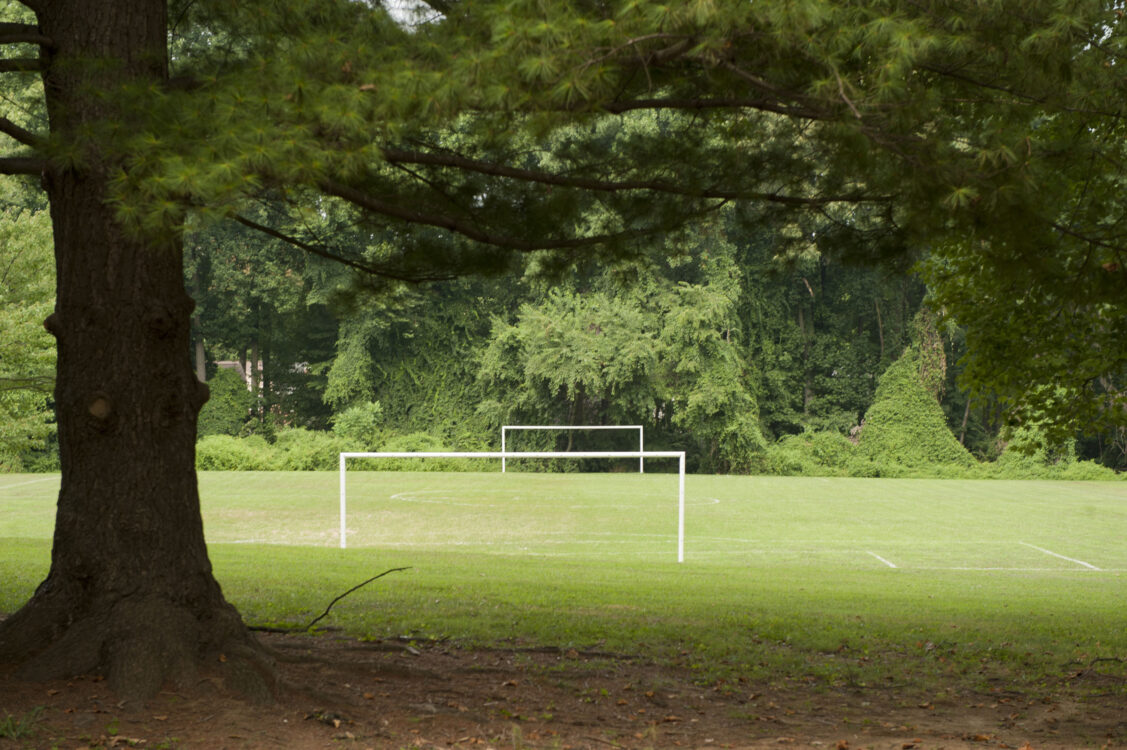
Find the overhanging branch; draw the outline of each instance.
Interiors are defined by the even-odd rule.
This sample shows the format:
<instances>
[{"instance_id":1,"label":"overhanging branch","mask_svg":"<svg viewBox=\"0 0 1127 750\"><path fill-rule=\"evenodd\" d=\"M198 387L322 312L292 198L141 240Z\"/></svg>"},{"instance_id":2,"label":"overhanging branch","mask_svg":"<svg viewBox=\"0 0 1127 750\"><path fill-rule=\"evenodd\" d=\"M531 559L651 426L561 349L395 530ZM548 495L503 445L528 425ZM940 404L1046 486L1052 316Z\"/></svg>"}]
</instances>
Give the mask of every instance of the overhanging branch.
<instances>
[{"instance_id":1,"label":"overhanging branch","mask_svg":"<svg viewBox=\"0 0 1127 750\"><path fill-rule=\"evenodd\" d=\"M237 222L249 228L291 245L311 254L343 265L366 274L411 283L417 283L431 281L445 281L456 277L450 274L411 275L401 273L383 266L369 264L337 254L322 247L304 241L275 229L236 214L232 218Z\"/></svg>"},{"instance_id":2,"label":"overhanging branch","mask_svg":"<svg viewBox=\"0 0 1127 750\"><path fill-rule=\"evenodd\" d=\"M394 204L350 186L331 180L323 180L319 185L320 189L329 195L340 198L356 206L378 214L413 224L425 225L443 229L480 243L503 249L527 252L584 248L618 240L638 238L652 234L655 230L644 230L566 239L562 238L534 241L488 231L469 221L442 214L434 214Z\"/></svg>"},{"instance_id":3,"label":"overhanging branch","mask_svg":"<svg viewBox=\"0 0 1127 750\"><path fill-rule=\"evenodd\" d=\"M756 191L705 189L694 190L661 180L602 180L591 178L575 177L512 167L473 159L455 154L392 149L385 149L383 153L385 160L394 164L413 164L446 167L529 182L601 192L646 191L707 199L734 200L755 200L799 207L819 208L834 203L886 203L892 199L887 196L870 196L863 193L816 197L803 197Z\"/></svg>"},{"instance_id":4,"label":"overhanging branch","mask_svg":"<svg viewBox=\"0 0 1127 750\"><path fill-rule=\"evenodd\" d=\"M600 102L593 106L599 110L611 114L624 114L628 112L642 110L676 110L691 111L749 109L783 115L800 119L820 121L835 119L835 114L814 108L783 104L773 99L733 97L704 97L699 98L658 98Z\"/></svg>"},{"instance_id":5,"label":"overhanging branch","mask_svg":"<svg viewBox=\"0 0 1127 750\"><path fill-rule=\"evenodd\" d=\"M34 133L23 128L7 118L0 117L0 132L5 134L25 145L33 147L40 147L43 143L43 139Z\"/></svg>"},{"instance_id":6,"label":"overhanging branch","mask_svg":"<svg viewBox=\"0 0 1127 750\"><path fill-rule=\"evenodd\" d=\"M23 174L30 175L40 175L46 167L47 161L36 157L8 157L6 158L0 158L0 174L13 175Z\"/></svg>"},{"instance_id":7,"label":"overhanging branch","mask_svg":"<svg viewBox=\"0 0 1127 750\"><path fill-rule=\"evenodd\" d=\"M0 59L0 73L11 72L34 72L41 71L44 67L43 62L38 58L9 58L7 59Z\"/></svg>"},{"instance_id":8,"label":"overhanging branch","mask_svg":"<svg viewBox=\"0 0 1127 750\"><path fill-rule=\"evenodd\" d=\"M55 46L52 39L40 33L39 28L31 24L9 23L0 23L0 44L26 43L35 44L50 48Z\"/></svg>"}]
</instances>

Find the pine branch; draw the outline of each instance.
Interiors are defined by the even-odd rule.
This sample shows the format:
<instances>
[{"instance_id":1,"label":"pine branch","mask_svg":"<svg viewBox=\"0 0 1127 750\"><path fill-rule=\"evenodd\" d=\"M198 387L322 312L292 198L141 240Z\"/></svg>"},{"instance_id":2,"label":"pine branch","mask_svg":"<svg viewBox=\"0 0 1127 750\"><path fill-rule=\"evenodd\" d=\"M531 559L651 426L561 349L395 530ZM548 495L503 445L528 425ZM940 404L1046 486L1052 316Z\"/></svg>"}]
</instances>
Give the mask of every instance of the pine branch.
<instances>
[{"instance_id":1,"label":"pine branch","mask_svg":"<svg viewBox=\"0 0 1127 750\"><path fill-rule=\"evenodd\" d=\"M420 0L422 2L433 10L443 15L449 15L454 6L455 0Z\"/></svg>"},{"instance_id":2,"label":"pine branch","mask_svg":"<svg viewBox=\"0 0 1127 750\"><path fill-rule=\"evenodd\" d=\"M43 139L32 132L27 130L5 117L0 117L0 132L5 134L25 145L33 147L40 147L43 143Z\"/></svg>"},{"instance_id":3,"label":"pine branch","mask_svg":"<svg viewBox=\"0 0 1127 750\"><path fill-rule=\"evenodd\" d=\"M15 23L0 23L0 44L7 44L24 43L35 44L50 48L55 47L52 39L40 33L39 29L35 25Z\"/></svg>"},{"instance_id":4,"label":"pine branch","mask_svg":"<svg viewBox=\"0 0 1127 750\"><path fill-rule=\"evenodd\" d=\"M41 71L44 67L43 62L38 58L9 58L7 59L0 59L0 73L9 72L32 72Z\"/></svg>"},{"instance_id":5,"label":"pine branch","mask_svg":"<svg viewBox=\"0 0 1127 750\"><path fill-rule=\"evenodd\" d=\"M640 110L681 110L690 111L748 109L774 113L794 118L819 121L833 119L831 113L818 109L793 105L784 105L774 99L764 99L733 97L703 97L694 99L676 98L660 98L619 101L598 102L595 106L598 110L611 114L624 114L628 112ZM571 110L583 109L592 105L584 103Z\"/></svg>"},{"instance_id":6,"label":"pine branch","mask_svg":"<svg viewBox=\"0 0 1127 750\"><path fill-rule=\"evenodd\" d=\"M41 175L47 167L48 161L39 157L30 156L26 157L0 157L0 174L9 175Z\"/></svg>"},{"instance_id":7,"label":"pine branch","mask_svg":"<svg viewBox=\"0 0 1127 750\"><path fill-rule=\"evenodd\" d=\"M291 245L318 257L338 263L369 275L411 283L419 283L433 281L446 281L456 277L452 274L429 274L419 275L405 274L384 266L367 264L341 255L328 250L323 247L309 243L270 227L260 224L240 215L233 215L233 220L249 228Z\"/></svg>"},{"instance_id":8,"label":"pine branch","mask_svg":"<svg viewBox=\"0 0 1127 750\"><path fill-rule=\"evenodd\" d=\"M499 248L524 252L586 248L612 241L639 238L653 234L655 230L639 230L585 237L548 239L534 241L488 231L470 221L443 214L434 214L394 204L346 184L326 179L319 184L320 189L327 194L344 200L368 211L413 224L431 226L446 230L477 242Z\"/></svg>"},{"instance_id":9,"label":"pine branch","mask_svg":"<svg viewBox=\"0 0 1127 750\"><path fill-rule=\"evenodd\" d=\"M808 198L765 192L709 189L694 190L661 180L625 180L617 181L578 177L518 168L473 159L456 154L414 151L398 149L384 149L383 154L386 161L395 164L414 164L445 167L542 184L601 192L646 191L708 199L737 200L756 200L793 206L821 207L836 203L890 202L889 196L872 196L861 193Z\"/></svg>"},{"instance_id":10,"label":"pine branch","mask_svg":"<svg viewBox=\"0 0 1127 750\"><path fill-rule=\"evenodd\" d=\"M0 157L0 174L11 175L17 175L21 174L30 175L40 175L46 167L47 161L36 157Z\"/></svg>"}]
</instances>

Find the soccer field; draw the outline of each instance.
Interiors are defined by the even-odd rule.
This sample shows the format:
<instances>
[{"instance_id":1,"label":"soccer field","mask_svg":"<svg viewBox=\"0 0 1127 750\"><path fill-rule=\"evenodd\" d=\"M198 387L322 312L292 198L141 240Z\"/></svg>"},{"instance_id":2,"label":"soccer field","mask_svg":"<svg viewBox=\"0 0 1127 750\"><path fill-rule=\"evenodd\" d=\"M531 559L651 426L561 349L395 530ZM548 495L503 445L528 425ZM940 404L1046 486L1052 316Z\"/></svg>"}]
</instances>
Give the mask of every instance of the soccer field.
<instances>
[{"instance_id":1,"label":"soccer field","mask_svg":"<svg viewBox=\"0 0 1127 750\"><path fill-rule=\"evenodd\" d=\"M698 566L802 567L882 572L965 571L1064 572L1115 578L1127 570L1127 483L691 476L686 480L685 565ZM677 476L668 474L608 474L349 472L347 479L347 539L349 548L458 551L516 556L568 558L606 563L667 563L677 560ZM201 499L208 543L334 547L340 544L340 503L337 473L205 472L200 474ZM0 538L50 538L58 476L4 475L0 477Z\"/></svg>"},{"instance_id":2,"label":"soccer field","mask_svg":"<svg viewBox=\"0 0 1127 750\"><path fill-rule=\"evenodd\" d=\"M216 577L249 623L302 626L323 610L332 597L390 568L409 568L352 594L334 607L329 624L360 636L450 637L469 644L585 644L674 661L692 653L692 667L715 677L792 675L833 684L895 680L928 685L962 681L976 691L983 684L1038 684L1074 664L1092 661L1119 669L1127 644L1121 613L1127 586L1127 483L1099 483L687 476L684 563L677 563L677 476L672 474L348 473L348 548L339 549L339 479L336 473L204 473L200 477L203 517ZM0 475L0 612L11 612L29 597L47 570L58 476Z\"/></svg>"}]
</instances>

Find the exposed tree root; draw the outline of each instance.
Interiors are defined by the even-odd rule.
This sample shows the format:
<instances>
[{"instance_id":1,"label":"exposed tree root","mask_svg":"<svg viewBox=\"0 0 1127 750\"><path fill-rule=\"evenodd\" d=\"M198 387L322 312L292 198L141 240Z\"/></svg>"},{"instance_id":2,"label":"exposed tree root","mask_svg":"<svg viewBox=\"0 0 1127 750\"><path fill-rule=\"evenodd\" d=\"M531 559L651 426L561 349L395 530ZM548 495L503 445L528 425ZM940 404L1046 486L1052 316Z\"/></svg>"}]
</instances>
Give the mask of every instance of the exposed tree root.
<instances>
[{"instance_id":1,"label":"exposed tree root","mask_svg":"<svg viewBox=\"0 0 1127 750\"><path fill-rule=\"evenodd\" d=\"M58 606L58 598L40 592L21 610L0 624L0 661L19 665L19 676L36 681L91 674L104 676L110 688L123 700L144 701L169 684L179 691L192 691L204 680L255 702L269 702L275 697L277 680L273 655L248 632L234 608L222 601L203 610L173 603L158 597L139 598L125 597L104 606L91 606L76 616L74 607Z\"/></svg>"}]
</instances>

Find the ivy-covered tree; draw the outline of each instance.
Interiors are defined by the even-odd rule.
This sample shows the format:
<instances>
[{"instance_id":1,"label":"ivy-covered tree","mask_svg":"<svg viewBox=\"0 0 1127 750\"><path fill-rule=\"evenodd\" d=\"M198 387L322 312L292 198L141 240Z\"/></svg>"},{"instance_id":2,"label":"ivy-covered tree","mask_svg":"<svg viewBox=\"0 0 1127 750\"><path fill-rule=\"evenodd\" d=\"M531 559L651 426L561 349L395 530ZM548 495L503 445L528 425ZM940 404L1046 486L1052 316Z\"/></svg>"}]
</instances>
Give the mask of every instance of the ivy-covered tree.
<instances>
[{"instance_id":1,"label":"ivy-covered tree","mask_svg":"<svg viewBox=\"0 0 1127 750\"><path fill-rule=\"evenodd\" d=\"M948 427L944 413L929 386L930 379L925 347L917 343L907 348L899 359L881 376L874 402L866 413L858 444L859 453L876 463L891 463L910 468L924 468L950 464L969 467L973 462L973 457L958 441Z\"/></svg>"},{"instance_id":2,"label":"ivy-covered tree","mask_svg":"<svg viewBox=\"0 0 1127 750\"><path fill-rule=\"evenodd\" d=\"M552 291L541 303L523 305L514 325L499 320L483 358L480 376L496 399L484 408L499 412L495 421L536 420L549 424L612 424L651 420L659 399L656 380L657 359L655 322L631 295L614 295L603 292Z\"/></svg>"}]
</instances>

